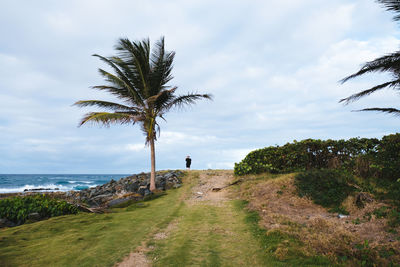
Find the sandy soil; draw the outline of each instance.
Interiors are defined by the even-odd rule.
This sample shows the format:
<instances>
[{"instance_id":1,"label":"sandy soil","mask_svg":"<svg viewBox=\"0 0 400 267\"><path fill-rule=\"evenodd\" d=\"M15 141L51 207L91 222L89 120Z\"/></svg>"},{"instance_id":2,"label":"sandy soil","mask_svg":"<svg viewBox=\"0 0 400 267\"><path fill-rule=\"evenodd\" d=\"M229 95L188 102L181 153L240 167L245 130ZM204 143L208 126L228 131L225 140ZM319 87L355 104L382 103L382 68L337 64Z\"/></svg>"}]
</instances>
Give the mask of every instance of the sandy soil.
<instances>
[{"instance_id":1,"label":"sandy soil","mask_svg":"<svg viewBox=\"0 0 400 267\"><path fill-rule=\"evenodd\" d=\"M120 263L114 266L121 267L150 267L151 265L145 255L145 249L141 247L139 247L136 252L133 252Z\"/></svg>"},{"instance_id":2,"label":"sandy soil","mask_svg":"<svg viewBox=\"0 0 400 267\"><path fill-rule=\"evenodd\" d=\"M188 204L195 204L201 202L207 202L207 204L217 205L221 205L228 200L227 192L227 188L224 188L232 182L234 178L232 171L211 171L205 171L200 173L199 181L198 185L194 186L192 189L192 193L190 197L187 201ZM222 189L217 191L213 191L214 188Z\"/></svg>"}]
</instances>

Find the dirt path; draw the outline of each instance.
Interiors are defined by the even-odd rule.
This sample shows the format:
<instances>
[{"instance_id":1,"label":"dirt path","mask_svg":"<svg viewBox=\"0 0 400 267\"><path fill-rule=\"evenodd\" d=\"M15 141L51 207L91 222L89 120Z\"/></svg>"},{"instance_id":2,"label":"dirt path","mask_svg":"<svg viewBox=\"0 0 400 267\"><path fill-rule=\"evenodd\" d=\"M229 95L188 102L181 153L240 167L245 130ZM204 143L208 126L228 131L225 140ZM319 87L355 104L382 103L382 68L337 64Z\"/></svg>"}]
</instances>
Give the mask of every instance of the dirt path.
<instances>
[{"instance_id":1,"label":"dirt path","mask_svg":"<svg viewBox=\"0 0 400 267\"><path fill-rule=\"evenodd\" d=\"M198 183L192 188L190 197L188 197L184 202L191 206L201 203L206 203L215 206L222 206L228 199L226 190L213 191L214 188L222 188L228 185L233 179L233 175L232 171L211 171L201 172L199 178ZM148 267L152 265L150 261L145 254L154 249L154 247L147 247L143 241L143 245L139 247L121 262L115 265L117 267ZM166 239L171 231L175 231L179 226L179 222L175 220L168 225L167 228L162 231L156 233L149 239L158 240Z\"/></svg>"},{"instance_id":2,"label":"dirt path","mask_svg":"<svg viewBox=\"0 0 400 267\"><path fill-rule=\"evenodd\" d=\"M199 179L198 184L192 188L192 194L190 198L186 202L189 204L193 205L200 202L206 202L209 204L219 206L223 205L228 199L227 193L227 189L224 187L229 185L232 181L234 179L232 171L213 171L209 171L201 172ZM213 191L214 188L225 188L218 191Z\"/></svg>"},{"instance_id":3,"label":"dirt path","mask_svg":"<svg viewBox=\"0 0 400 267\"><path fill-rule=\"evenodd\" d=\"M265 251L250 231L249 225L244 222L247 215L240 207L239 202L231 199L230 185L234 180L233 171L215 170L206 170L208 171L192 172L191 174L194 184L186 195L183 207L179 214L179 222L178 227L171 231L166 239L154 241L154 250L147 254L152 259L152 266L159 266L272 266L265 256ZM214 188L224 188L215 192Z\"/></svg>"}]
</instances>

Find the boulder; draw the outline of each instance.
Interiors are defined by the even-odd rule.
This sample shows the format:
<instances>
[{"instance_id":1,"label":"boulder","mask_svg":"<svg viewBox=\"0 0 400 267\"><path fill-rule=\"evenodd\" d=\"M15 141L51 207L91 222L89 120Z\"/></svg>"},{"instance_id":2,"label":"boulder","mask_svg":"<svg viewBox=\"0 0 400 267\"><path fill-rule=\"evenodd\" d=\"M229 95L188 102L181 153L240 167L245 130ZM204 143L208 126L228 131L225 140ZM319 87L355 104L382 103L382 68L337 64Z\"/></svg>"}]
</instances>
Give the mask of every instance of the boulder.
<instances>
[{"instance_id":1,"label":"boulder","mask_svg":"<svg viewBox=\"0 0 400 267\"><path fill-rule=\"evenodd\" d=\"M127 202L131 200L133 198L117 198L119 199L114 199L108 202L107 205L108 207L112 207L120 205Z\"/></svg>"},{"instance_id":2,"label":"boulder","mask_svg":"<svg viewBox=\"0 0 400 267\"><path fill-rule=\"evenodd\" d=\"M27 219L31 221L39 221L41 218L40 214L36 212L34 213L32 213L28 214Z\"/></svg>"},{"instance_id":3,"label":"boulder","mask_svg":"<svg viewBox=\"0 0 400 267\"><path fill-rule=\"evenodd\" d=\"M366 204L366 203L370 203L373 202L373 198L371 194L365 192L361 192L359 193L358 193L355 199L355 203L358 208L364 208Z\"/></svg>"},{"instance_id":4,"label":"boulder","mask_svg":"<svg viewBox=\"0 0 400 267\"><path fill-rule=\"evenodd\" d=\"M124 187L127 192L137 192L139 188L139 184L138 181L130 181L124 186L126 187Z\"/></svg>"},{"instance_id":5,"label":"boulder","mask_svg":"<svg viewBox=\"0 0 400 267\"><path fill-rule=\"evenodd\" d=\"M5 218L0 218L0 228L7 227L12 227L16 226L16 224L12 222Z\"/></svg>"},{"instance_id":6,"label":"boulder","mask_svg":"<svg viewBox=\"0 0 400 267\"><path fill-rule=\"evenodd\" d=\"M138 192L140 195L145 196L150 195L151 193L151 191L146 187L148 186L140 186Z\"/></svg>"}]
</instances>

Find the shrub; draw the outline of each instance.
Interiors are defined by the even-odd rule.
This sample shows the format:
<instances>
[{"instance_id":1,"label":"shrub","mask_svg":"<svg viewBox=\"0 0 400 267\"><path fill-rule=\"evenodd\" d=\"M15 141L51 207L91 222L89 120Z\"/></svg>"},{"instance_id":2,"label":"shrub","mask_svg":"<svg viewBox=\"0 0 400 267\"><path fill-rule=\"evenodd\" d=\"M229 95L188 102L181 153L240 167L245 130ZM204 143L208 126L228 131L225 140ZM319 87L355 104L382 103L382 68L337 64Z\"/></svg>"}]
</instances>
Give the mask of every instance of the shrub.
<instances>
[{"instance_id":1,"label":"shrub","mask_svg":"<svg viewBox=\"0 0 400 267\"><path fill-rule=\"evenodd\" d=\"M234 169L234 173L237 175L243 175L251 173L257 174L265 172L273 173L277 173L278 172L271 164L263 162L260 162L262 161L257 159L255 163L250 165L245 162L243 163L238 163L240 164L235 163Z\"/></svg>"},{"instance_id":2,"label":"shrub","mask_svg":"<svg viewBox=\"0 0 400 267\"><path fill-rule=\"evenodd\" d=\"M240 163L236 163L234 170L236 175L255 174L263 172L280 173L284 173L326 168L345 169L361 177L382 177L396 180L400 178L400 134L384 136L381 140L374 138L354 138L347 140L320 140L308 139L298 142L288 143L282 146L272 146L250 152Z\"/></svg>"},{"instance_id":3,"label":"shrub","mask_svg":"<svg viewBox=\"0 0 400 267\"><path fill-rule=\"evenodd\" d=\"M388 222L389 226L394 227L398 227L400 224L400 210L396 209L393 209L389 214L389 220Z\"/></svg>"},{"instance_id":4,"label":"shrub","mask_svg":"<svg viewBox=\"0 0 400 267\"><path fill-rule=\"evenodd\" d=\"M295 176L295 184L298 190L298 194L301 196L306 196L311 198L315 203L328 208L333 208L333 210L340 210L340 206L344 199L351 193L355 191L355 188L349 184L354 182L354 177L346 172L332 169L322 169L320 170L312 170L301 173Z\"/></svg>"},{"instance_id":5,"label":"shrub","mask_svg":"<svg viewBox=\"0 0 400 267\"><path fill-rule=\"evenodd\" d=\"M389 212L389 207L385 206L381 206L383 207L377 208L372 212L375 216L375 217L379 219L384 218L386 218Z\"/></svg>"},{"instance_id":6,"label":"shrub","mask_svg":"<svg viewBox=\"0 0 400 267\"><path fill-rule=\"evenodd\" d=\"M76 214L78 211L77 207L64 201L61 201L50 198L49 196L38 194L39 195L20 197L14 197L0 200L0 218L5 218L19 225L25 223L27 219L29 214L34 213L38 213L41 218L45 218L69 214Z\"/></svg>"},{"instance_id":7,"label":"shrub","mask_svg":"<svg viewBox=\"0 0 400 267\"><path fill-rule=\"evenodd\" d=\"M381 141L377 148L378 152L376 155L376 167L380 172L382 178L388 179L392 181L395 181L400 178L400 134L395 134L397 135L392 135L384 136Z\"/></svg>"}]
</instances>

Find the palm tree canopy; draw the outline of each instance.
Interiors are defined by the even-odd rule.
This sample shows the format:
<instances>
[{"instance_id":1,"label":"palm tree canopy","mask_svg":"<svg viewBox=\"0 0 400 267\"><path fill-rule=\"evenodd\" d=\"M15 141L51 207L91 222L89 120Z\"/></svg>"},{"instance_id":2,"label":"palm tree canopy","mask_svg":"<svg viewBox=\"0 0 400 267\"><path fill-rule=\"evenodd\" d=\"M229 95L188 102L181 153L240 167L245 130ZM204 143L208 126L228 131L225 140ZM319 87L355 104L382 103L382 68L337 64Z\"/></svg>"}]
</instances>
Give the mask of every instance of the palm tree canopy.
<instances>
[{"instance_id":1,"label":"palm tree canopy","mask_svg":"<svg viewBox=\"0 0 400 267\"><path fill-rule=\"evenodd\" d=\"M390 88L399 92L400 88L400 51L398 51L393 53L380 57L372 61L368 62L363 65L359 71L341 80L340 82L344 83L351 79L358 77L367 73L375 72L379 72L388 73L392 74L392 80L375 86L362 91L340 100L339 102L342 102L346 104L356 101L363 97L367 96L377 91L381 90L385 88ZM392 11L398 14L394 18L395 22L400 20L400 0L377 0L377 2L381 4L389 11ZM383 112L396 115L400 115L400 110L393 108L381 108L378 107L374 108L366 108L358 111L376 111Z\"/></svg>"},{"instance_id":2,"label":"palm tree canopy","mask_svg":"<svg viewBox=\"0 0 400 267\"><path fill-rule=\"evenodd\" d=\"M98 100L82 100L73 104L82 107L95 106L111 112L91 112L86 114L80 122L80 126L89 122L102 124L108 126L115 123L126 124L134 124L139 123L146 136L146 144L152 139L155 140L159 129L157 118L164 118L164 114L173 108L195 103L195 101L203 98L208 99L212 99L212 95L206 94L190 93L183 95L175 95L176 87L172 87L166 84L174 78L171 73L173 66L173 62L175 53L166 51L164 47L164 37L155 43L155 47L151 53L149 39L145 39L141 41L133 42L127 39L121 38L115 47L118 55L110 57L105 57L95 54L93 56L97 57L111 68L113 72L109 72L103 69L99 69L99 73L107 83L104 85L93 86L92 88L108 92L120 99L122 103L117 103Z\"/></svg>"},{"instance_id":3,"label":"palm tree canopy","mask_svg":"<svg viewBox=\"0 0 400 267\"><path fill-rule=\"evenodd\" d=\"M399 13L398 15L397 15L393 18L395 21L399 21L400 19L400 2L399 0L377 0L377 2L383 5L386 9L386 10L396 12L394 13Z\"/></svg>"}]
</instances>

